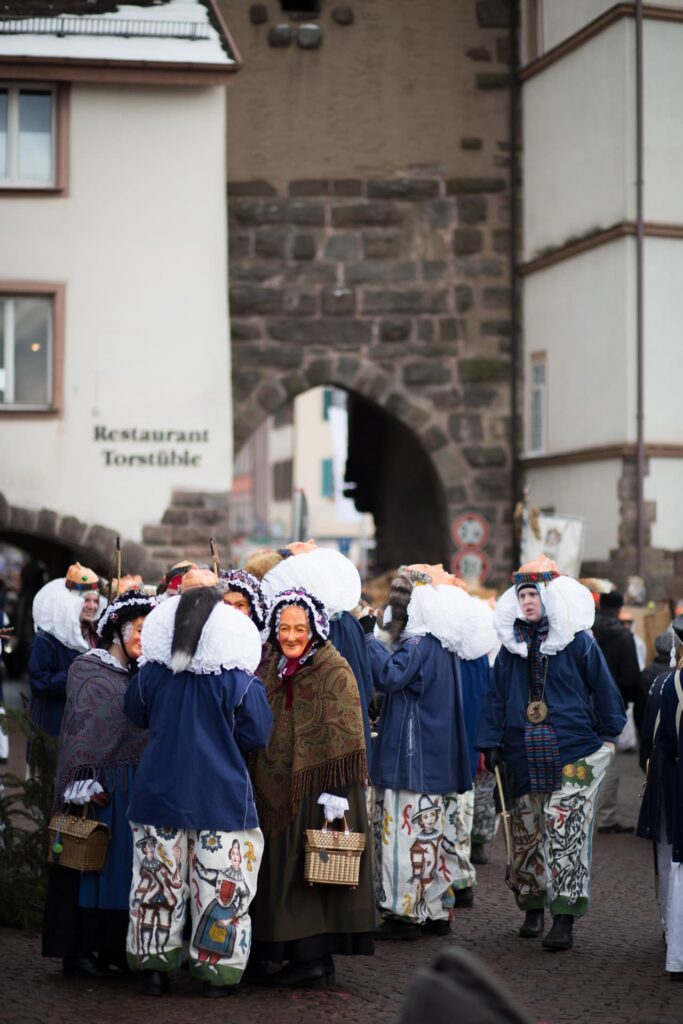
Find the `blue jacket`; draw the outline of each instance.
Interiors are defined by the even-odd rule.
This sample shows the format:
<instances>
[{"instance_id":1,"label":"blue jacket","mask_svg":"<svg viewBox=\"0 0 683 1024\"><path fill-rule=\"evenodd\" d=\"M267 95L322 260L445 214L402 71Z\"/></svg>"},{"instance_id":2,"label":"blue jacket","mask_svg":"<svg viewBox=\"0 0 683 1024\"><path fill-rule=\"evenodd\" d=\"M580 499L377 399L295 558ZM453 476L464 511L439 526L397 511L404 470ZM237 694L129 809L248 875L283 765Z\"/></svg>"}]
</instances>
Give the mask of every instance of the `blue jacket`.
<instances>
[{"instance_id":1,"label":"blue jacket","mask_svg":"<svg viewBox=\"0 0 683 1024\"><path fill-rule=\"evenodd\" d=\"M549 656L544 698L549 708L548 722L553 726L557 735L562 766L597 751L605 741L613 742L624 728L626 718L622 699L595 639L589 631L581 631L562 651ZM494 665L492 683L484 706L475 745L478 750L501 748L506 766L512 777L512 795L516 797L528 793L530 784L524 738L529 693L528 660L502 647Z\"/></svg>"},{"instance_id":2,"label":"blue jacket","mask_svg":"<svg viewBox=\"0 0 683 1024\"><path fill-rule=\"evenodd\" d=\"M239 831L257 827L258 823L251 785L243 755L267 744L272 724L272 716L263 684L257 677L238 669L203 675L185 672L174 675L165 665L150 663L142 667L129 683L124 699L124 712L140 727L149 728L149 740L137 772L128 810L129 820L145 825L191 829Z\"/></svg>"},{"instance_id":3,"label":"blue jacket","mask_svg":"<svg viewBox=\"0 0 683 1024\"><path fill-rule=\"evenodd\" d=\"M31 690L30 719L46 733L54 737L59 736L66 700L66 687L68 672L74 660L83 652L68 647L47 632L40 632L33 638L28 665L28 674Z\"/></svg>"},{"instance_id":4,"label":"blue jacket","mask_svg":"<svg viewBox=\"0 0 683 1024\"><path fill-rule=\"evenodd\" d=\"M472 776L476 775L479 753L475 748L475 743L483 704L491 683L491 670L487 654L473 660L459 660L461 678L463 707Z\"/></svg>"},{"instance_id":5,"label":"blue jacket","mask_svg":"<svg viewBox=\"0 0 683 1024\"><path fill-rule=\"evenodd\" d=\"M666 678L661 693L661 716L657 742L660 747L664 763L664 770L671 773L671 828L672 862L680 863L683 859L683 716L677 733L676 728L676 713L679 703L674 684L675 672L671 671Z\"/></svg>"},{"instance_id":6,"label":"blue jacket","mask_svg":"<svg viewBox=\"0 0 683 1024\"><path fill-rule=\"evenodd\" d=\"M668 680L673 680L673 672L659 674L650 688L646 701L640 737L641 747L649 752L649 763L647 773L647 779L638 820L637 831L638 836L659 842L671 843L675 782L675 763L664 755L661 744L661 731L659 727L655 736L655 724L662 707L663 689ZM663 733L666 738L666 728Z\"/></svg>"},{"instance_id":7,"label":"blue jacket","mask_svg":"<svg viewBox=\"0 0 683 1024\"><path fill-rule=\"evenodd\" d=\"M364 630L356 618L350 612L343 612L340 616L331 619L329 640L349 664L357 682L361 700L366 748L368 752L372 749L369 710L373 695L372 669L366 647Z\"/></svg>"},{"instance_id":8,"label":"blue jacket","mask_svg":"<svg viewBox=\"0 0 683 1024\"><path fill-rule=\"evenodd\" d=\"M444 649L432 635L407 639L394 653L389 653L381 643L370 635L367 640L375 687L384 695L373 752L371 776L375 787L406 790L434 795L466 791L473 788L464 718L458 658Z\"/></svg>"}]
</instances>

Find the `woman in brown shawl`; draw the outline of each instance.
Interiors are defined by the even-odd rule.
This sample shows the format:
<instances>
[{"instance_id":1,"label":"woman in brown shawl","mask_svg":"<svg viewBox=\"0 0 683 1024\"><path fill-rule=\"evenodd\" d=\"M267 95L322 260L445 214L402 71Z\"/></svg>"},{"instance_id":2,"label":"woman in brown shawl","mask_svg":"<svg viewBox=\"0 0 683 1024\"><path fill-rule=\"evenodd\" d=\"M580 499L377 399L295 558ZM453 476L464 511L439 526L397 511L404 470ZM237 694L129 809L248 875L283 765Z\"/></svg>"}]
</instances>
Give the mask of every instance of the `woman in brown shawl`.
<instances>
[{"instance_id":1,"label":"woman in brown shawl","mask_svg":"<svg viewBox=\"0 0 683 1024\"><path fill-rule=\"evenodd\" d=\"M348 664L328 641L329 624L323 604L303 589L291 589L276 596L269 620L273 656L262 674L275 722L269 744L253 759L252 776L265 846L257 896L252 907L253 940L251 961L286 965L266 978L274 987L324 987L334 984L333 954L373 955L374 918L369 833L365 806L366 756L362 715L357 685ZM366 833L366 852L361 856L360 881L356 890L330 885L307 886L304 881L304 830L321 827L324 814L329 820L347 803L350 829Z\"/></svg>"}]
</instances>

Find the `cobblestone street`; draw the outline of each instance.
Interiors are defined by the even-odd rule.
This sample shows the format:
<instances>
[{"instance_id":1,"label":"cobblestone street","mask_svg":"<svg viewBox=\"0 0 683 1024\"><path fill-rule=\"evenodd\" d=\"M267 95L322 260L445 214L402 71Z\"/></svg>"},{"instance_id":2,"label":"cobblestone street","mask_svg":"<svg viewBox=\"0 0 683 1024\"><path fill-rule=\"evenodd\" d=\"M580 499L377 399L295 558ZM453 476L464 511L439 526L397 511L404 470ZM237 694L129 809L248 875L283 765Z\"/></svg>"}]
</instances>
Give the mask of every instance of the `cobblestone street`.
<instances>
[{"instance_id":1,"label":"cobblestone street","mask_svg":"<svg viewBox=\"0 0 683 1024\"><path fill-rule=\"evenodd\" d=\"M155 1002L141 995L137 977L121 976L94 985L87 981L63 979L58 962L40 959L40 937L23 932L0 928L0 956L3 967L2 1024L133 1021L161 1011L167 1024L186 1022L198 1013L238 1018L244 1024L272 1018L279 1022L312 1020L324 1015L326 1021L392 1021L417 968L429 963L444 942L456 943L477 954L503 980L534 1021L550 1024L579 1024L593 1020L608 1024L679 1024L683 1019L683 993L664 973L664 953L652 883L652 853L648 844L631 836L595 836L593 902L590 914L576 928L575 949L562 955L544 952L537 941L518 939L516 931L520 919L504 882L504 847L501 835L495 839L492 863L481 868L474 908L459 912L451 938L427 937L415 943L379 943L374 958L337 959L337 988L328 992L299 991L286 994L245 987L228 1000L212 1006L199 998L199 987L184 970L173 976L173 996ZM621 755L621 820L634 823L642 780L635 755Z\"/></svg>"}]
</instances>

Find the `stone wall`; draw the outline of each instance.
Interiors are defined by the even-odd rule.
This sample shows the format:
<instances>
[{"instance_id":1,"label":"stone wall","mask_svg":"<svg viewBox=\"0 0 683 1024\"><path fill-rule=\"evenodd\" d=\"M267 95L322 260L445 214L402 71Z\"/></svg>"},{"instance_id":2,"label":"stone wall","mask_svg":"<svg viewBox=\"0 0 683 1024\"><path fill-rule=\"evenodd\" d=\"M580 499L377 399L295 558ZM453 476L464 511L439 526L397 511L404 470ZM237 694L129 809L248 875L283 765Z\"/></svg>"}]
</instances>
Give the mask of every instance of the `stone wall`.
<instances>
[{"instance_id":1,"label":"stone wall","mask_svg":"<svg viewBox=\"0 0 683 1024\"><path fill-rule=\"evenodd\" d=\"M236 446L242 445L261 421L296 395L318 384L337 384L372 400L412 429L430 455L445 493L450 520L465 511L480 511L492 526L493 537L488 549L496 578L507 574L511 557L510 338L509 208L506 140L498 141L491 162L496 172L484 177L397 173L391 177L294 180L282 191L263 179L230 182L230 289Z\"/></svg>"}]
</instances>

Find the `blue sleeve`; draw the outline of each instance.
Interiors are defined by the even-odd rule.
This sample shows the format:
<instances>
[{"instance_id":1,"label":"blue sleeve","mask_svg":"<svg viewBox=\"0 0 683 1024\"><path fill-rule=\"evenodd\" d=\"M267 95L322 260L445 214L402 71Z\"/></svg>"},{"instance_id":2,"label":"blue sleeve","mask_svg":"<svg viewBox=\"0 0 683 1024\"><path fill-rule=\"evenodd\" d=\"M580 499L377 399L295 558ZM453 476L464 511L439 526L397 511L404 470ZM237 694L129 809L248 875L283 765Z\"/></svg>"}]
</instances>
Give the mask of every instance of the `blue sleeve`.
<instances>
[{"instance_id":1,"label":"blue sleeve","mask_svg":"<svg viewBox=\"0 0 683 1024\"><path fill-rule=\"evenodd\" d=\"M32 690L44 697L61 699L65 697L68 672L68 668L59 668L59 658L57 649L47 636L40 634L34 638L31 649L28 666L28 674L30 685Z\"/></svg>"},{"instance_id":2,"label":"blue sleeve","mask_svg":"<svg viewBox=\"0 0 683 1024\"><path fill-rule=\"evenodd\" d=\"M489 686L483 701L483 705L474 745L475 750L483 751L502 747L506 715L505 676L509 674L511 667L508 663L510 659L509 653L502 649L495 660Z\"/></svg>"},{"instance_id":3,"label":"blue sleeve","mask_svg":"<svg viewBox=\"0 0 683 1024\"><path fill-rule=\"evenodd\" d=\"M393 653L388 652L384 646L374 637L370 637L367 642L367 646L375 687L382 693L398 692L406 688L421 675L422 667L422 657L419 649L422 638L415 638L408 641Z\"/></svg>"},{"instance_id":4,"label":"blue sleeve","mask_svg":"<svg viewBox=\"0 0 683 1024\"><path fill-rule=\"evenodd\" d=\"M621 694L610 672L601 649L592 634L585 633L586 648L581 660L582 676L593 696L594 709L597 717L597 733L603 741L614 742L626 725L626 714Z\"/></svg>"},{"instance_id":5,"label":"blue sleeve","mask_svg":"<svg viewBox=\"0 0 683 1024\"><path fill-rule=\"evenodd\" d=\"M264 686L261 680L255 676L251 676L247 685L241 701L235 709L235 738L238 745L243 754L266 746L269 740L272 727L273 717Z\"/></svg>"},{"instance_id":6,"label":"blue sleeve","mask_svg":"<svg viewBox=\"0 0 683 1024\"><path fill-rule=\"evenodd\" d=\"M124 712L129 719L141 728L149 728L149 716L147 704L147 688L143 678L144 668L142 668L132 678L128 684L124 697Z\"/></svg>"},{"instance_id":7,"label":"blue sleeve","mask_svg":"<svg viewBox=\"0 0 683 1024\"><path fill-rule=\"evenodd\" d=\"M657 715L661 707L661 693L664 681L664 676L658 676L651 685L646 699L640 733L640 742L639 755L641 767L645 771L647 761L651 758L654 741L654 729Z\"/></svg>"},{"instance_id":8,"label":"blue sleeve","mask_svg":"<svg viewBox=\"0 0 683 1024\"><path fill-rule=\"evenodd\" d=\"M674 682L674 673L672 673L662 690L660 723L656 739L656 744L661 750L666 761L671 764L675 763L678 757L679 738L675 726L676 713L678 702Z\"/></svg>"}]
</instances>

